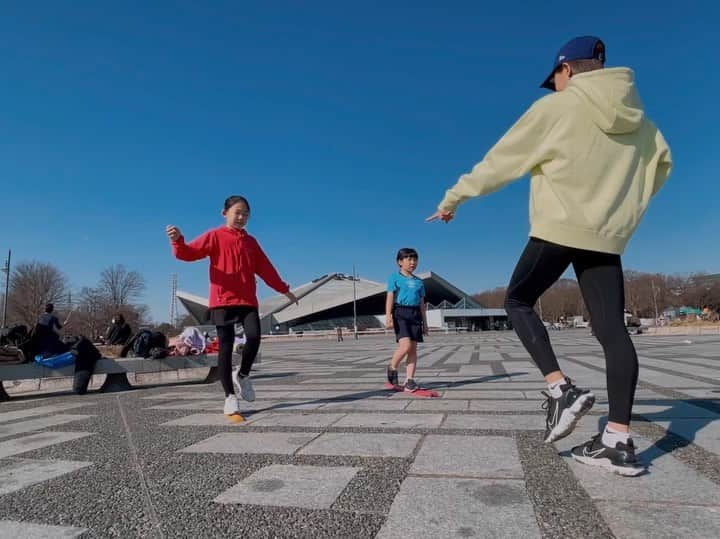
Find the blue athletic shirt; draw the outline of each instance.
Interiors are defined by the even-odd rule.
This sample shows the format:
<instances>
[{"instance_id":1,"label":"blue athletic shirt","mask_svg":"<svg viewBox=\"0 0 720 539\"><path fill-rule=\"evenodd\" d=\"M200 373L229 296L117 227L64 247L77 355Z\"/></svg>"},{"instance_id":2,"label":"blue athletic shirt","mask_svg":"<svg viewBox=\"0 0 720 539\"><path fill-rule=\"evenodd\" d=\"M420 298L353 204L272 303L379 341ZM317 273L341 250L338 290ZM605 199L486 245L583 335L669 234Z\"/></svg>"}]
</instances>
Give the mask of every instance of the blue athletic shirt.
<instances>
[{"instance_id":1,"label":"blue athletic shirt","mask_svg":"<svg viewBox=\"0 0 720 539\"><path fill-rule=\"evenodd\" d=\"M398 305L407 306L420 306L422 300L425 296L425 290L423 281L414 275L407 277L403 275L399 270L391 275L388 279L387 291L394 293L394 303Z\"/></svg>"}]
</instances>

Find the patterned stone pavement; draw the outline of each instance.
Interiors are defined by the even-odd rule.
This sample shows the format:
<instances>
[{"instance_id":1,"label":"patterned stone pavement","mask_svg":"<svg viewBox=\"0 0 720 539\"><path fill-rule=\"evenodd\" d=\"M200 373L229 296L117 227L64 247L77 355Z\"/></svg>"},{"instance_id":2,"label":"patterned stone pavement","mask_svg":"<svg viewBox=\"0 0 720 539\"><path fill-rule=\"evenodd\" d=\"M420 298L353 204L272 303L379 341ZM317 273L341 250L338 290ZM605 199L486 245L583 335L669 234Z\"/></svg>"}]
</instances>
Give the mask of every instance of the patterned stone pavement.
<instances>
[{"instance_id":1,"label":"patterned stone pavement","mask_svg":"<svg viewBox=\"0 0 720 539\"><path fill-rule=\"evenodd\" d=\"M232 424L223 417L220 384L164 385L117 394L58 395L19 399L0 405L0 537L421 537L720 537L720 337L634 337L641 363L640 382L635 402L634 437L650 473L637 478L624 478L572 462L567 450L596 432L607 414L607 394L601 348L585 329L552 333L552 338L562 366L579 386L593 388L599 401L569 438L550 445L543 444L542 379L512 331L431 336L420 350L418 379L442 394L439 399L421 399L382 390L384 367L395 344L389 336L342 341L299 341L264 344L263 361L254 375L258 401L244 404L245 424Z\"/></svg>"}]
</instances>

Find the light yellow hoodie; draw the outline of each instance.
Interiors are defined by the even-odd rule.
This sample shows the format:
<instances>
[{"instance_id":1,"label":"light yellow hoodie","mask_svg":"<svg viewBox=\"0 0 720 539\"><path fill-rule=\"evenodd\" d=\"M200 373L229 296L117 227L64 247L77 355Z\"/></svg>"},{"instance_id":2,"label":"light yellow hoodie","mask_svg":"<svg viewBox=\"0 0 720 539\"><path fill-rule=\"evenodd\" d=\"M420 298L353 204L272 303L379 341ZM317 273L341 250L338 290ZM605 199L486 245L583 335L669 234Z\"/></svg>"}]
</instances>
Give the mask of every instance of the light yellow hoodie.
<instances>
[{"instance_id":1,"label":"light yellow hoodie","mask_svg":"<svg viewBox=\"0 0 720 539\"><path fill-rule=\"evenodd\" d=\"M621 254L645 212L650 199L666 181L672 165L670 150L659 130L646 118L636 89L632 70L625 68L609 68L572 76L567 88L539 99L530 108L469 173L461 176L439 205L440 210L454 212L459 204L471 198L488 194L529 172L531 176L530 210L531 236L562 245L589 250Z\"/></svg>"}]
</instances>

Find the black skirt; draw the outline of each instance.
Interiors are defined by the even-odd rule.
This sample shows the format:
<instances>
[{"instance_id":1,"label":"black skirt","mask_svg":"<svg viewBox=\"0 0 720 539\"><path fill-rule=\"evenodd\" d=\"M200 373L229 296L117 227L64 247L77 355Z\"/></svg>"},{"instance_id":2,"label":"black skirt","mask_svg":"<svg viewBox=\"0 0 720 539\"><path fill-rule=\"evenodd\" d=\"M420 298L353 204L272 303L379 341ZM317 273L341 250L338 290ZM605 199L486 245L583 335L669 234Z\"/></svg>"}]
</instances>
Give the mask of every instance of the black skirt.
<instances>
[{"instance_id":1,"label":"black skirt","mask_svg":"<svg viewBox=\"0 0 720 539\"><path fill-rule=\"evenodd\" d=\"M255 306L244 305L240 306L216 307L208 310L208 318L209 322L216 326L223 326L243 324L248 314L254 311L257 312L258 308Z\"/></svg>"}]
</instances>

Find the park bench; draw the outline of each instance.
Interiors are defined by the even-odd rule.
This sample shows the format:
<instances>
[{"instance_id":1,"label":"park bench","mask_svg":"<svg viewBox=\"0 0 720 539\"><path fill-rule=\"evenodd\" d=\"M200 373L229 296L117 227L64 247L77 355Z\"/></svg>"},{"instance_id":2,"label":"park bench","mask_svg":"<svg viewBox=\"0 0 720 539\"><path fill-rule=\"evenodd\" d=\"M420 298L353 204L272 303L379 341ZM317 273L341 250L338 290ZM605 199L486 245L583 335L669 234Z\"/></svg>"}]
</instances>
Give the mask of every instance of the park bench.
<instances>
[{"instance_id":1,"label":"park bench","mask_svg":"<svg viewBox=\"0 0 720 539\"><path fill-rule=\"evenodd\" d=\"M172 357L161 359L124 358L118 359L102 358L96 363L93 375L107 374L106 380L99 390L105 392L124 391L132 388L126 373L156 373L184 369L211 368L204 383L212 383L218 379L217 364L217 354ZM2 385L2 381L24 380L63 377L73 377L75 366L71 365L57 369L49 369L33 362L23 364L7 365L0 365L0 401L9 400L10 396L5 391Z\"/></svg>"}]
</instances>

